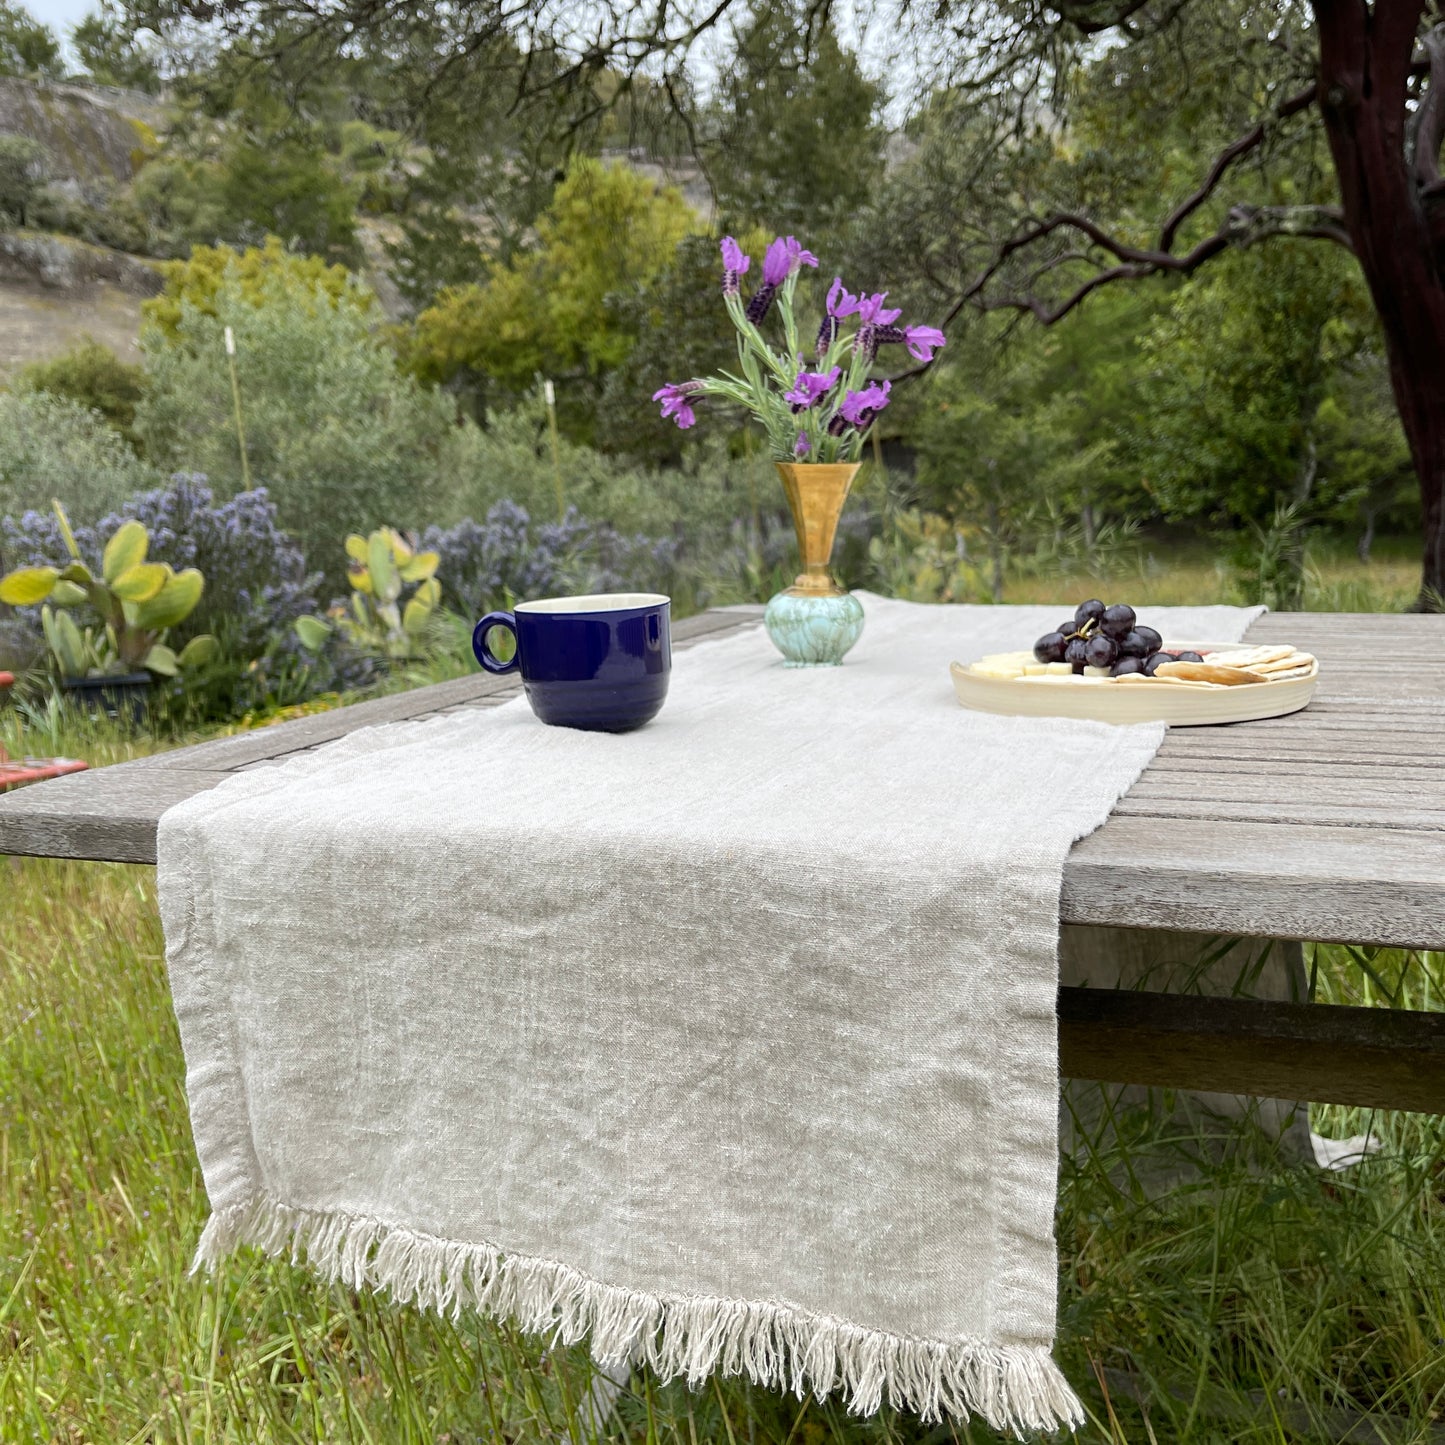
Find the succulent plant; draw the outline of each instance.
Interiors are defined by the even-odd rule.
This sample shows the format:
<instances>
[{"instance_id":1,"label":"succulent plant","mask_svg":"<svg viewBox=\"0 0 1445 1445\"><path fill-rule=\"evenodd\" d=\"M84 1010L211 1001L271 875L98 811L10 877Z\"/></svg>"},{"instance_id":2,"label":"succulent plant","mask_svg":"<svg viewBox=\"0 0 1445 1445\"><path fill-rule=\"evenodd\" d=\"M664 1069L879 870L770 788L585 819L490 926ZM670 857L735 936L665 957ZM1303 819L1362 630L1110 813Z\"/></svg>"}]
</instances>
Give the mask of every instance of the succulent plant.
<instances>
[{"instance_id":1,"label":"succulent plant","mask_svg":"<svg viewBox=\"0 0 1445 1445\"><path fill-rule=\"evenodd\" d=\"M192 567L178 573L167 564L147 561L150 538L145 526L133 519L120 524L105 544L98 578L84 562L64 510L58 501L52 503L71 561L63 568L45 565L20 567L0 578L0 602L19 607L40 606L46 641L64 677L135 672L139 667L166 677L210 660L218 650L214 638L205 634L192 638L179 653L164 644L168 629L184 621L199 604L205 584L201 573ZM70 614L72 609L90 607L99 623L82 628Z\"/></svg>"},{"instance_id":2,"label":"succulent plant","mask_svg":"<svg viewBox=\"0 0 1445 1445\"><path fill-rule=\"evenodd\" d=\"M394 529L382 527L365 537L353 533L344 542L348 560L348 580L352 589L349 614L345 607L333 607L329 620L313 616L298 617L294 628L304 647L318 652L338 627L356 647L394 659L412 658L424 652L432 619L441 599L441 587L435 577L440 557L435 551L418 552L409 540Z\"/></svg>"}]
</instances>

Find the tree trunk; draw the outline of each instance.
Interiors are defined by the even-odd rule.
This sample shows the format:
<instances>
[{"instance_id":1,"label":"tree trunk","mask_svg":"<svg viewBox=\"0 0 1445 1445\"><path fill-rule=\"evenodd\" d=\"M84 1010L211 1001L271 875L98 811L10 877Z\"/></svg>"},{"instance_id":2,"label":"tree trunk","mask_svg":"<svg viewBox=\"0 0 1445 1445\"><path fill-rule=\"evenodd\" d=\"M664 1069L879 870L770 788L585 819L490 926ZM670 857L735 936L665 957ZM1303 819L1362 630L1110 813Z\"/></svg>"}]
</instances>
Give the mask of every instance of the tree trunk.
<instances>
[{"instance_id":1,"label":"tree trunk","mask_svg":"<svg viewBox=\"0 0 1445 1445\"><path fill-rule=\"evenodd\" d=\"M1445 193L1421 185L1411 168L1407 144L1407 90L1424 0L1376 0L1372 9L1362 0L1313 0L1320 41L1320 103L1339 183L1346 224L1384 332L1392 387L1420 487L1424 541L1420 611L1445 608L1445 349Z\"/></svg>"}]
</instances>

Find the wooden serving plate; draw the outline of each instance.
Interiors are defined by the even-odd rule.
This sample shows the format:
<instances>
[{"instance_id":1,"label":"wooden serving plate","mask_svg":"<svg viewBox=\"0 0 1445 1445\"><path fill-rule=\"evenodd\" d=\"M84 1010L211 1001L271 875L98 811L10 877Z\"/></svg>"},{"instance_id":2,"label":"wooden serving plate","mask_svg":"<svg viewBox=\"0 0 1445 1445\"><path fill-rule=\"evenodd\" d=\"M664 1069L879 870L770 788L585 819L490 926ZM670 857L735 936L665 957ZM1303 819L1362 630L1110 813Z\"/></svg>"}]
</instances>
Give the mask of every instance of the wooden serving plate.
<instances>
[{"instance_id":1,"label":"wooden serving plate","mask_svg":"<svg viewBox=\"0 0 1445 1445\"><path fill-rule=\"evenodd\" d=\"M1318 682L1318 661L1305 677L1232 686L1207 687L1155 680L1128 682L1060 675L1024 678L1003 678L984 674L955 661L950 671L959 702L969 709L1002 715L1086 719L1121 725L1160 721L1176 726L1202 726L1265 719L1298 711L1310 703ZM1238 650L1240 643L1170 643L1170 648L1205 653Z\"/></svg>"}]
</instances>

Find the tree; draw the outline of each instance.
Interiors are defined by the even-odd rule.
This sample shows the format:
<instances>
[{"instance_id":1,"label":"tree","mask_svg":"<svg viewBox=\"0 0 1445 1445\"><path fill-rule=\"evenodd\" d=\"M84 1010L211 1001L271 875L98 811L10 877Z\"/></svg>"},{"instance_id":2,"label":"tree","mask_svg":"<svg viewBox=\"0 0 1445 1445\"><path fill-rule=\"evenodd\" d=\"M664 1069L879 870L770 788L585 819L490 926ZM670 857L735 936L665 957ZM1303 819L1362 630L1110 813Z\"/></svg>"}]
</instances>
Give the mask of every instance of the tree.
<instances>
[{"instance_id":1,"label":"tree","mask_svg":"<svg viewBox=\"0 0 1445 1445\"><path fill-rule=\"evenodd\" d=\"M509 265L498 268L487 283L447 290L417 320L409 351L412 367L426 380L443 383L465 376L491 380L518 393L531 386L539 372L578 383L595 393L606 373L627 358L637 335L612 299L637 293L670 264L679 241L698 223L676 189L659 187L628 169L582 158L574 163L536 224L536 245L516 255Z\"/></svg>"},{"instance_id":2,"label":"tree","mask_svg":"<svg viewBox=\"0 0 1445 1445\"><path fill-rule=\"evenodd\" d=\"M144 393L144 372L138 364L125 362L109 348L87 336L85 340L67 352L44 361L33 362L21 368L15 378L16 389L40 392L69 399L99 414L134 446L137 441L133 429L137 407Z\"/></svg>"},{"instance_id":3,"label":"tree","mask_svg":"<svg viewBox=\"0 0 1445 1445\"><path fill-rule=\"evenodd\" d=\"M841 46L827 10L790 1L753 8L733 36L734 61L722 71L716 103L705 113L703 153L722 213L731 220L817 237L863 209L882 173L884 131L878 122L883 90L864 75L855 56Z\"/></svg>"},{"instance_id":4,"label":"tree","mask_svg":"<svg viewBox=\"0 0 1445 1445\"><path fill-rule=\"evenodd\" d=\"M28 223L30 210L44 184L45 166L45 151L39 143L27 136L0 133L0 219L8 220L23 227Z\"/></svg>"},{"instance_id":5,"label":"tree","mask_svg":"<svg viewBox=\"0 0 1445 1445\"><path fill-rule=\"evenodd\" d=\"M155 51L140 40L124 9L114 0L103 0L98 7L71 28L71 41L77 57L86 74L99 84L139 90L149 94L157 93L161 86L160 65Z\"/></svg>"},{"instance_id":6,"label":"tree","mask_svg":"<svg viewBox=\"0 0 1445 1445\"><path fill-rule=\"evenodd\" d=\"M334 270L300 272L281 252L276 265L259 264L248 273L245 258L232 257L213 288L205 276L198 301L179 289L180 318L172 329L149 319L141 329L148 384L135 421L148 455L165 468L204 471L223 497L242 489L244 478L224 336L225 327L233 332L250 476L269 487L284 526L298 538L313 565L330 569L330 581L340 589L340 541L349 530L366 532L381 524L418 529L437 517L455 485L458 436L454 402L398 371L395 354L377 333L374 303L363 287L349 279L339 294L333 289Z\"/></svg>"},{"instance_id":7,"label":"tree","mask_svg":"<svg viewBox=\"0 0 1445 1445\"><path fill-rule=\"evenodd\" d=\"M7 0L0 0L0 75L56 77L62 73L59 43L51 30L33 18L26 9Z\"/></svg>"},{"instance_id":8,"label":"tree","mask_svg":"<svg viewBox=\"0 0 1445 1445\"><path fill-rule=\"evenodd\" d=\"M1062 139L1075 119L1079 70L1102 55L1120 76L1112 97L1122 105L1161 111L1172 135L1203 102L1211 119L1238 112L1239 124L1197 172L1160 167L1167 180L1146 212L1120 219L1091 204L1090 175L1078 166L1073 196L1014 187L1008 208L977 217L977 245L952 245L954 313L970 306L1021 310L1050 325L1100 287L1150 276L1190 274L1230 249L1288 235L1333 244L1355 255L1380 322L1391 385L1420 489L1423 533L1421 606L1445 594L1445 266L1445 21L1430 0L1050 0L1039 6L1016 0L942 0L925 8L900 0L894 16L912 28L916 55L937 54L990 133L994 175L1008 168L1012 147L1041 130ZM619 0L574 34L576 61L545 84L570 84L579 96L608 67L672 66L708 31L746 12L746 0L722 0L708 8L659 6ZM225 14L239 34L297 16L347 37L407 9L396 0L181 0L181 10ZM455 17L474 45L504 33L554 34L576 23L567 13L538 0L501 8L486 0L462 0ZM1282 170L1297 182L1278 198L1258 194ZM1329 174L1315 174L1312 161L1322 141Z\"/></svg>"},{"instance_id":9,"label":"tree","mask_svg":"<svg viewBox=\"0 0 1445 1445\"><path fill-rule=\"evenodd\" d=\"M1146 342L1149 371L1148 403L1134 420L1138 455L1154 498L1167 517L1221 524L1227 529L1268 520L1281 498L1294 506L1302 521L1333 512L1340 502L1339 478L1321 456L1321 410L1334 393L1340 372L1367 346L1374 327L1356 270L1343 259L1297 243L1233 255L1178 293L1170 312L1156 324Z\"/></svg>"}]
</instances>

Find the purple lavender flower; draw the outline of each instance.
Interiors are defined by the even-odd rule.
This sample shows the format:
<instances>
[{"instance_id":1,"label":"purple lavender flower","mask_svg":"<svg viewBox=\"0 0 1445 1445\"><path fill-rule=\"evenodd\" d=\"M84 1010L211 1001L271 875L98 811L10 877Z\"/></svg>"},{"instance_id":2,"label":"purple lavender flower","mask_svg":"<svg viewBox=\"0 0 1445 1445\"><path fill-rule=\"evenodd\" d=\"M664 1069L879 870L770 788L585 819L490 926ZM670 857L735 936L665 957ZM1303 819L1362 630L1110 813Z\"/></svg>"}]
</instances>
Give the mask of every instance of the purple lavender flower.
<instances>
[{"instance_id":1,"label":"purple lavender flower","mask_svg":"<svg viewBox=\"0 0 1445 1445\"><path fill-rule=\"evenodd\" d=\"M695 379L679 384L667 384L654 393L652 399L661 402L661 415L664 419L673 418L680 429L688 429L696 423L696 416L689 399L700 392L703 384Z\"/></svg>"},{"instance_id":2,"label":"purple lavender flower","mask_svg":"<svg viewBox=\"0 0 1445 1445\"><path fill-rule=\"evenodd\" d=\"M745 311L746 319L755 326L760 324L769 310L777 289L777 285L765 281L751 297Z\"/></svg>"},{"instance_id":3,"label":"purple lavender flower","mask_svg":"<svg viewBox=\"0 0 1445 1445\"><path fill-rule=\"evenodd\" d=\"M796 457L800 458L808 454L811 449L811 444L806 432L799 432L793 450Z\"/></svg>"},{"instance_id":4,"label":"purple lavender flower","mask_svg":"<svg viewBox=\"0 0 1445 1445\"><path fill-rule=\"evenodd\" d=\"M730 236L722 239L721 248L724 267L723 292L724 296L736 296L739 292L740 277L750 269L751 258L743 252L734 238Z\"/></svg>"},{"instance_id":5,"label":"purple lavender flower","mask_svg":"<svg viewBox=\"0 0 1445 1445\"><path fill-rule=\"evenodd\" d=\"M841 277L835 277L826 299L826 308L828 316L836 320L845 318L860 310L861 297L848 292L841 281Z\"/></svg>"},{"instance_id":6,"label":"purple lavender flower","mask_svg":"<svg viewBox=\"0 0 1445 1445\"><path fill-rule=\"evenodd\" d=\"M946 345L946 338L943 332L937 328L925 326L910 326L905 329L903 338L911 355L920 362L932 362L934 351Z\"/></svg>"},{"instance_id":7,"label":"purple lavender flower","mask_svg":"<svg viewBox=\"0 0 1445 1445\"><path fill-rule=\"evenodd\" d=\"M836 339L839 330L838 321L857 311L860 297L847 292L839 276L835 278L826 299L826 313L820 324L816 345L817 354L821 358Z\"/></svg>"},{"instance_id":8,"label":"purple lavender flower","mask_svg":"<svg viewBox=\"0 0 1445 1445\"><path fill-rule=\"evenodd\" d=\"M839 416L844 422L862 430L870 424L879 411L888 405L891 382L886 380L879 383L872 383L862 391L851 391L847 393L839 407L835 422Z\"/></svg>"},{"instance_id":9,"label":"purple lavender flower","mask_svg":"<svg viewBox=\"0 0 1445 1445\"><path fill-rule=\"evenodd\" d=\"M826 373L799 371L793 389L784 394L784 399L791 403L794 414L812 408L837 382L841 374L841 368L836 366Z\"/></svg>"},{"instance_id":10,"label":"purple lavender flower","mask_svg":"<svg viewBox=\"0 0 1445 1445\"><path fill-rule=\"evenodd\" d=\"M786 243L790 265L790 273L799 270L803 264L817 269L819 263L818 258L814 254L807 250L792 236L787 236Z\"/></svg>"},{"instance_id":11,"label":"purple lavender flower","mask_svg":"<svg viewBox=\"0 0 1445 1445\"><path fill-rule=\"evenodd\" d=\"M750 300L745 313L748 321L755 325L759 325L768 312L777 289L786 279L804 265L817 266L819 260L793 237L776 237L769 245L765 253L762 266L762 284Z\"/></svg>"},{"instance_id":12,"label":"purple lavender flower","mask_svg":"<svg viewBox=\"0 0 1445 1445\"><path fill-rule=\"evenodd\" d=\"M768 246L763 259L762 272L764 287L777 288L787 277L793 268L787 240L782 237L776 237Z\"/></svg>"},{"instance_id":13,"label":"purple lavender flower","mask_svg":"<svg viewBox=\"0 0 1445 1445\"><path fill-rule=\"evenodd\" d=\"M867 325L886 326L896 322L902 313L901 308L886 308L883 304L886 300L887 292L860 298L856 309L861 323Z\"/></svg>"}]
</instances>

